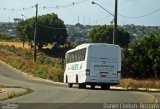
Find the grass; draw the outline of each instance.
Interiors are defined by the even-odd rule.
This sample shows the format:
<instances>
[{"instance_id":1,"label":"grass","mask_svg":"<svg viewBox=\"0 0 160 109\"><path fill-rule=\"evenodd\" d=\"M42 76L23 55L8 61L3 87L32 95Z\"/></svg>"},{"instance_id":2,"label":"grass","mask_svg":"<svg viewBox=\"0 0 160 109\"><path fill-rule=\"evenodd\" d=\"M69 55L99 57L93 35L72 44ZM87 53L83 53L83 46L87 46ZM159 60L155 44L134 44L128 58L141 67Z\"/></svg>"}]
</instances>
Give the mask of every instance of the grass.
<instances>
[{"instance_id":1,"label":"grass","mask_svg":"<svg viewBox=\"0 0 160 109\"><path fill-rule=\"evenodd\" d=\"M25 42L24 47L25 48L23 48L23 44L24 43L20 42L15 41L17 42L13 41L0 41L0 45L16 46L15 47L17 48L29 49L30 47L28 42ZM50 48L51 50L52 46L53 45L49 44L43 48Z\"/></svg>"},{"instance_id":2,"label":"grass","mask_svg":"<svg viewBox=\"0 0 160 109\"><path fill-rule=\"evenodd\" d=\"M151 88L160 89L160 80L154 80L150 79L146 80L137 80L129 78L130 79L122 79L119 85L119 86L129 89L129 88L133 89L144 88L148 89Z\"/></svg>"},{"instance_id":3,"label":"grass","mask_svg":"<svg viewBox=\"0 0 160 109\"><path fill-rule=\"evenodd\" d=\"M17 48L22 48L23 46L22 42L10 42L6 41L2 41L1 40L0 45L4 45L15 46ZM28 43L25 43L24 48L28 48L27 49L29 48Z\"/></svg>"},{"instance_id":4,"label":"grass","mask_svg":"<svg viewBox=\"0 0 160 109\"><path fill-rule=\"evenodd\" d=\"M61 82L63 81L63 72L64 72L61 64L60 64L61 62L59 58L52 58L40 52L38 52L37 57L37 61L34 65L33 62L32 58L33 56L33 51L30 49L25 49L27 48L22 49L22 48L18 46L17 42L13 42L17 45L13 46L11 42L11 46L9 42L4 43L7 45L2 45L0 41L0 61L1 60L16 68L25 72L33 75L39 77L46 79L49 79L54 81ZM151 80L153 79L147 80L135 80L130 78L128 79L122 79L119 85L120 86L128 89L129 88L135 88L133 89L142 88L153 88L160 89L160 80ZM22 42L21 45L22 47ZM20 43L19 41L18 43Z\"/></svg>"},{"instance_id":5,"label":"grass","mask_svg":"<svg viewBox=\"0 0 160 109\"><path fill-rule=\"evenodd\" d=\"M59 82L63 81L63 69L61 63L61 59L55 58L50 57L41 52L38 52L37 55L37 59L36 63L33 63L33 58L32 60L33 55L33 51L31 49L27 49L17 48L16 47L12 45L13 46L4 45L0 45L0 60L1 60L14 67L22 71L33 75L39 77L46 79L48 79Z\"/></svg>"},{"instance_id":6,"label":"grass","mask_svg":"<svg viewBox=\"0 0 160 109\"><path fill-rule=\"evenodd\" d=\"M27 90L25 92L21 93L12 92L10 95L9 93L7 98L4 98L0 100L0 101L4 101L5 100L10 99L21 96L32 93L34 90L28 88L24 88Z\"/></svg>"}]
</instances>

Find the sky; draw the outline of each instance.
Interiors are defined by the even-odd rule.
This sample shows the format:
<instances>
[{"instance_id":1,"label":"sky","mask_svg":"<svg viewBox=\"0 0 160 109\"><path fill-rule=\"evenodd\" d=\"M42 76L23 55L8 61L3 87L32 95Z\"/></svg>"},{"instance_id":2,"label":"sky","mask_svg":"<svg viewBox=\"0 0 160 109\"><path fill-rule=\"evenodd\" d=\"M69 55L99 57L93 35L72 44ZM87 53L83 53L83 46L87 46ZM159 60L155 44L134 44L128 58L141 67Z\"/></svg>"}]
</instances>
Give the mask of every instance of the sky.
<instances>
[{"instance_id":1,"label":"sky","mask_svg":"<svg viewBox=\"0 0 160 109\"><path fill-rule=\"evenodd\" d=\"M114 17L112 16L104 10L97 5L90 3L93 1L97 3L103 7L111 13L114 14L115 4L115 0L0 0L0 22L13 22L14 20L13 21L14 18L25 19L35 16L36 13L35 4L38 4L38 15L43 15L49 13L55 13L57 14L59 18L63 20L65 24L73 24L73 25L79 22L80 23L84 25L98 25L111 24L111 21L113 21ZM122 25L133 24L137 25L154 26L160 26L160 0L118 0L118 25ZM158 10L152 14L148 14L156 10ZM141 17L139 17L144 15L148 15L147 16ZM131 17L133 18L125 18L127 17ZM134 17L138 17L139 18L134 18ZM126 17L122 17L122 16L126 16ZM21 15L23 14L24 16Z\"/></svg>"}]
</instances>

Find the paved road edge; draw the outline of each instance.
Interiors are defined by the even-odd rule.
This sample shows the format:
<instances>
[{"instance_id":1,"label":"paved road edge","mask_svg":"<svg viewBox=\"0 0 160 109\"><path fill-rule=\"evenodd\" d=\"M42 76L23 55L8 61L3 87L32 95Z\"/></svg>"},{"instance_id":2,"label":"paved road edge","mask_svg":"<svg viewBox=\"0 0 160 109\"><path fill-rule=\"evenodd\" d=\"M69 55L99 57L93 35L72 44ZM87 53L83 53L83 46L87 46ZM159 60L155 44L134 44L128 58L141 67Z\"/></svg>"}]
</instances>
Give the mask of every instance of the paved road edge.
<instances>
[{"instance_id":1,"label":"paved road edge","mask_svg":"<svg viewBox=\"0 0 160 109\"><path fill-rule=\"evenodd\" d=\"M1 66L12 71L20 73L26 76L29 76L27 77L33 80L42 81L44 81L45 82L54 84L62 86L67 86L67 84L59 82L55 82L50 80L44 79L37 77L32 76L34 75L30 75L15 68L0 60L0 66ZM142 91L149 91L156 92L160 92L160 89L145 88L140 88L134 89L130 88L126 88L115 86L111 86L111 89L122 90L127 90Z\"/></svg>"}]
</instances>

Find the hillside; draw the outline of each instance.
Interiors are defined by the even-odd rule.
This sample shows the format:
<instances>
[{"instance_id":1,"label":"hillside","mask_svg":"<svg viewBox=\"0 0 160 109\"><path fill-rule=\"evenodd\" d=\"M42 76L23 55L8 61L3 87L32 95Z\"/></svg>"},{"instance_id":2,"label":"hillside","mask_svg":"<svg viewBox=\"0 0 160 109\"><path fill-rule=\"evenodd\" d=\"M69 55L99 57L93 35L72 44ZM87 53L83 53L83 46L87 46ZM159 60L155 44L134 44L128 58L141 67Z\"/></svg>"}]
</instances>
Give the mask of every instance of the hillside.
<instances>
[{"instance_id":1,"label":"hillside","mask_svg":"<svg viewBox=\"0 0 160 109\"><path fill-rule=\"evenodd\" d=\"M80 44L86 42L88 38L87 38L89 31L98 26L99 25L95 26L87 25L82 25L78 23L75 25L66 25L68 36L67 40L73 44L78 45L76 44ZM122 28L123 26L126 30L127 31L131 34L131 40L136 38L137 39L146 35L150 33L157 34L155 33L160 32L160 26L145 26L130 24L132 25L123 25ZM16 36L16 23L0 23L0 32L1 36L3 34L8 34L12 36Z\"/></svg>"},{"instance_id":2,"label":"hillside","mask_svg":"<svg viewBox=\"0 0 160 109\"><path fill-rule=\"evenodd\" d=\"M133 39L136 38L137 39L146 35L150 33L156 34L156 33L160 32L160 26L144 26L136 25L130 24L132 25L125 25L123 26L126 30L127 31L131 34L131 38Z\"/></svg>"}]
</instances>

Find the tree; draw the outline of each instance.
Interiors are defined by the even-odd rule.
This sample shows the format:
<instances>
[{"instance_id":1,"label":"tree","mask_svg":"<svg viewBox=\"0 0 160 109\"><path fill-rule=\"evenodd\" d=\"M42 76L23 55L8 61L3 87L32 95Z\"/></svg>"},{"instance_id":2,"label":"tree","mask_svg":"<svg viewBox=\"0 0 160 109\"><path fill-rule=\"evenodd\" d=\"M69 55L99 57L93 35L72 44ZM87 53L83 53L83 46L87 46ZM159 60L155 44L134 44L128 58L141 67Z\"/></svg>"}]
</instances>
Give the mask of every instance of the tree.
<instances>
[{"instance_id":1,"label":"tree","mask_svg":"<svg viewBox=\"0 0 160 109\"><path fill-rule=\"evenodd\" d=\"M110 45L113 41L113 26L109 25L110 26L105 25L104 26L100 26L96 28L95 28L89 32L89 42L98 43L110 43ZM130 38L130 34L123 29L122 27L118 27L117 32L117 37L115 37L115 44L117 44L121 46L122 47L128 46L127 45L129 42Z\"/></svg>"},{"instance_id":2,"label":"tree","mask_svg":"<svg viewBox=\"0 0 160 109\"><path fill-rule=\"evenodd\" d=\"M64 44L65 42L67 37L67 33L66 28L63 21L61 19L60 20L56 14L52 13L53 14L48 14L40 16L38 16L37 31L37 45L39 49L42 49L43 46L48 44L49 43L57 42L59 44ZM34 29L35 21L35 17L28 19L24 21L20 21L22 22L18 23L17 30L21 37L22 35L27 37L25 37L29 42L33 41L34 37L33 38L34 34Z\"/></svg>"},{"instance_id":3,"label":"tree","mask_svg":"<svg viewBox=\"0 0 160 109\"><path fill-rule=\"evenodd\" d=\"M160 34L155 35L151 34L141 39L132 41L129 45L129 47L123 50L122 61L122 76L125 77L130 77L138 79L143 79L156 78L160 77L160 73L159 68L160 70Z\"/></svg>"},{"instance_id":4,"label":"tree","mask_svg":"<svg viewBox=\"0 0 160 109\"><path fill-rule=\"evenodd\" d=\"M22 20L23 21L19 22L16 28L17 30L19 39L23 42L23 46L24 48L24 44L27 38L24 30L24 21Z\"/></svg>"}]
</instances>

